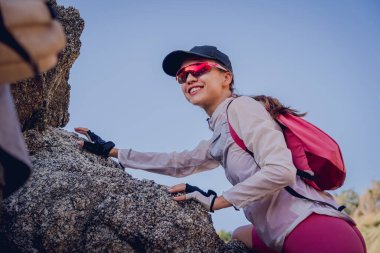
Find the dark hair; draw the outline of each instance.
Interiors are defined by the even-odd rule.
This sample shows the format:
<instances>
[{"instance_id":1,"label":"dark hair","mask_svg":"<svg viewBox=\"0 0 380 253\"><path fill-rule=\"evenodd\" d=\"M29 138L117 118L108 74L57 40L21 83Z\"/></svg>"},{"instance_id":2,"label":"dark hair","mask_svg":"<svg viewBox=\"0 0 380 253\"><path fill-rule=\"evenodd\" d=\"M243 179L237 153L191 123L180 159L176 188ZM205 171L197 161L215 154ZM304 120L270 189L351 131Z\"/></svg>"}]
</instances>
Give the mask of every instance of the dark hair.
<instances>
[{"instance_id":1,"label":"dark hair","mask_svg":"<svg viewBox=\"0 0 380 253\"><path fill-rule=\"evenodd\" d=\"M232 73L232 78L229 89L230 89L231 92L234 93L234 89L235 91L234 86L234 77Z\"/></svg>"},{"instance_id":2,"label":"dark hair","mask_svg":"<svg viewBox=\"0 0 380 253\"><path fill-rule=\"evenodd\" d=\"M268 112L269 112L273 119L277 119L280 114L284 114L288 113L299 117L303 117L308 113L301 113L296 110L289 107L284 106L277 98L274 98L270 96L261 95L257 95L255 96L249 96L251 97L257 101L262 103ZM242 95L238 95L234 94L235 97L238 97Z\"/></svg>"}]
</instances>

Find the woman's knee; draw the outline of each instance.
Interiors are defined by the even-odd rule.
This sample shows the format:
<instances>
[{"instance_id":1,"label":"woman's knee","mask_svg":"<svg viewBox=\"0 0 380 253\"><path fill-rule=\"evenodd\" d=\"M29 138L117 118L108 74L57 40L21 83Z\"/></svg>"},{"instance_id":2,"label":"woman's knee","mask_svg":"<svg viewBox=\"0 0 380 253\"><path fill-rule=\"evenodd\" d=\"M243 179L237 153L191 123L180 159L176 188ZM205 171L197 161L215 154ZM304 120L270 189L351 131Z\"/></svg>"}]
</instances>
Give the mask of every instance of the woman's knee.
<instances>
[{"instance_id":1,"label":"woman's knee","mask_svg":"<svg viewBox=\"0 0 380 253\"><path fill-rule=\"evenodd\" d=\"M232 234L232 239L239 239L244 232L245 232L247 226L250 226L248 225L244 226L242 226L235 229Z\"/></svg>"},{"instance_id":2,"label":"woman's knee","mask_svg":"<svg viewBox=\"0 0 380 253\"><path fill-rule=\"evenodd\" d=\"M235 239L243 242L247 247L252 248L252 233L253 225L245 225L247 226L243 226L239 227L233 231L232 235L232 239Z\"/></svg>"}]
</instances>

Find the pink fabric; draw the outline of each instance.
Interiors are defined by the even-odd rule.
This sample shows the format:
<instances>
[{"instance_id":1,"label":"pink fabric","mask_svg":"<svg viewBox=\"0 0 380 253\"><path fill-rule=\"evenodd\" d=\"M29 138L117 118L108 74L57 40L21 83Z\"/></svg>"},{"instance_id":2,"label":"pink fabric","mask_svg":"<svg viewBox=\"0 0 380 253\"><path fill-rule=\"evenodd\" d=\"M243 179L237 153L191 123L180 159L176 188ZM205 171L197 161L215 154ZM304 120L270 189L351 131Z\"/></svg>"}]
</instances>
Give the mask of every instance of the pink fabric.
<instances>
[{"instance_id":1,"label":"pink fabric","mask_svg":"<svg viewBox=\"0 0 380 253\"><path fill-rule=\"evenodd\" d=\"M286 127L284 132L287 144L292 153L295 166L299 169L306 170L312 169L316 176L316 181L307 181L308 184L319 190L330 190L335 189L341 186L345 180L346 172L342 155L338 144L331 137L315 126L302 118L289 114L279 115L277 120ZM306 162L309 166L305 167Z\"/></svg>"},{"instance_id":2,"label":"pink fabric","mask_svg":"<svg viewBox=\"0 0 380 253\"><path fill-rule=\"evenodd\" d=\"M331 137L315 126L300 117L289 114L283 114L278 117L277 121L284 126L285 126L284 135L288 148L291 150L293 163L297 169L301 170L314 172L315 178L313 181L304 179L307 183L316 189L321 191L326 190L331 190L339 188L344 182L346 175L346 171L342 155L338 144ZM245 143L237 134L230 124L227 113L227 119L229 127L230 133L233 139L243 150L247 151ZM251 152L255 152L253 149Z\"/></svg>"},{"instance_id":3,"label":"pink fabric","mask_svg":"<svg viewBox=\"0 0 380 253\"><path fill-rule=\"evenodd\" d=\"M347 253L365 253L366 251L365 241L360 232L355 226L342 219L325 215L321 215L313 213L296 227L286 238L283 247L283 253L302 253L306 252L311 253L338 253L342 252ZM273 253L274 251L268 248L261 240L258 236L254 227L252 234L252 241L253 249L262 253Z\"/></svg>"},{"instance_id":4,"label":"pink fabric","mask_svg":"<svg viewBox=\"0 0 380 253\"><path fill-rule=\"evenodd\" d=\"M239 147L243 149L245 151L246 151L246 147L243 140L240 138L232 127L230 123L229 124L229 120L228 122L230 133L233 139ZM228 118L228 113L227 115L227 120Z\"/></svg>"},{"instance_id":5,"label":"pink fabric","mask_svg":"<svg viewBox=\"0 0 380 253\"><path fill-rule=\"evenodd\" d=\"M261 240L256 231L255 226L252 231L252 242L253 250L254 250L260 253L275 253L275 251L266 246L264 242Z\"/></svg>"}]
</instances>

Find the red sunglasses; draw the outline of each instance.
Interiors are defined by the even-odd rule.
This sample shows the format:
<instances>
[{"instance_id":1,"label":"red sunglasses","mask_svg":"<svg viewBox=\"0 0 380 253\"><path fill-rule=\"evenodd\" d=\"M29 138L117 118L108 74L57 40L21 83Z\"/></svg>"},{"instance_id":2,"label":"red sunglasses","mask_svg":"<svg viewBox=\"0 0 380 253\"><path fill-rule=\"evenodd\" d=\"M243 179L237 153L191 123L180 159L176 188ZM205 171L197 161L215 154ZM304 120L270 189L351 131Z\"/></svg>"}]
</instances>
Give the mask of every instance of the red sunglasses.
<instances>
[{"instance_id":1,"label":"red sunglasses","mask_svg":"<svg viewBox=\"0 0 380 253\"><path fill-rule=\"evenodd\" d=\"M197 62L183 67L177 71L176 75L176 79L179 84L182 84L186 82L189 72L193 76L197 78L206 73L210 72L213 67L215 67L225 71L229 71L217 63L209 62Z\"/></svg>"}]
</instances>

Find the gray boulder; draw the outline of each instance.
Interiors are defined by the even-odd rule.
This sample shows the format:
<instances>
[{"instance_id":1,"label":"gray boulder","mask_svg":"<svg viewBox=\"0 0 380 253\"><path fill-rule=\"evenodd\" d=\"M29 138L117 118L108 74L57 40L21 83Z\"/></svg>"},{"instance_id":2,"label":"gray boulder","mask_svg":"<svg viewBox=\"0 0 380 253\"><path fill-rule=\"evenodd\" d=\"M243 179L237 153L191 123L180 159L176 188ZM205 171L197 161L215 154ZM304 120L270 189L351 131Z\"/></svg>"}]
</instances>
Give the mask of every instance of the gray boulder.
<instances>
[{"instance_id":1,"label":"gray boulder","mask_svg":"<svg viewBox=\"0 0 380 253\"><path fill-rule=\"evenodd\" d=\"M52 69L41 75L42 82L37 82L34 78L25 80L12 85L12 92L18 113L22 130L35 129L44 130L47 126L62 127L68 123L69 119L68 106L69 106L70 86L68 82L69 76L69 72L75 60L78 58L81 44L79 39L84 27L84 22L80 15L78 10L72 7L65 8L56 4L56 0L49 0L57 14L59 20L63 26L66 36L67 42L66 46L59 56L57 65Z\"/></svg>"},{"instance_id":2,"label":"gray boulder","mask_svg":"<svg viewBox=\"0 0 380 253\"><path fill-rule=\"evenodd\" d=\"M234 241L226 245L215 232L210 215L197 201L176 202L172 199L173 195L167 192L166 187L147 180L136 180L127 173L113 160L99 157L81 150L75 143L79 139L75 134L62 130L48 127L44 132L29 130L24 133L29 147L34 168L33 175L26 185L4 202L5 210L0 228L2 247L15 252L248 252L240 242Z\"/></svg>"}]
</instances>

